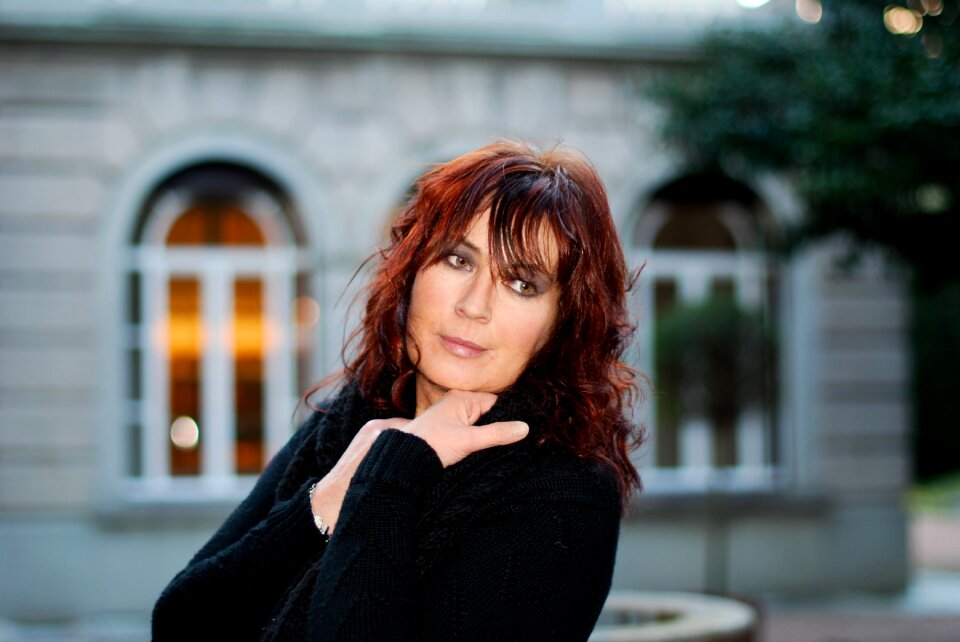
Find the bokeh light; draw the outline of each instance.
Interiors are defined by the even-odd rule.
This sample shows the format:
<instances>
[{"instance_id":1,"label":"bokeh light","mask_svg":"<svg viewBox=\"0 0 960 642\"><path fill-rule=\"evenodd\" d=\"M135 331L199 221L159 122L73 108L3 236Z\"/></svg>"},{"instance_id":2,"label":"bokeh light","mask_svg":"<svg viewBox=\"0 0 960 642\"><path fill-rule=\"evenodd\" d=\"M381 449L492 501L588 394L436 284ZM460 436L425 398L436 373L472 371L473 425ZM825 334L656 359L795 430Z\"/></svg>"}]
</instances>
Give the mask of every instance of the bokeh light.
<instances>
[{"instance_id":1,"label":"bokeh light","mask_svg":"<svg viewBox=\"0 0 960 642\"><path fill-rule=\"evenodd\" d=\"M921 4L926 14L932 16L940 15L943 11L944 5L942 0L921 0Z\"/></svg>"},{"instance_id":2,"label":"bokeh light","mask_svg":"<svg viewBox=\"0 0 960 642\"><path fill-rule=\"evenodd\" d=\"M187 450L196 448L199 442L199 428L197 423L192 417L186 416L178 416L172 423L170 427L170 437L171 441L176 447Z\"/></svg>"},{"instance_id":3,"label":"bokeh light","mask_svg":"<svg viewBox=\"0 0 960 642\"><path fill-rule=\"evenodd\" d=\"M316 326L320 318L320 307L317 301L311 297L307 296L298 296L293 303L293 314L296 325L300 328L305 329Z\"/></svg>"},{"instance_id":4,"label":"bokeh light","mask_svg":"<svg viewBox=\"0 0 960 642\"><path fill-rule=\"evenodd\" d=\"M918 188L915 195L918 207L922 212L930 214L940 214L948 211L951 206L951 195L949 189L943 185L939 184L925 184Z\"/></svg>"},{"instance_id":5,"label":"bokeh light","mask_svg":"<svg viewBox=\"0 0 960 642\"><path fill-rule=\"evenodd\" d=\"M822 19L823 9L820 0L796 0L796 13L801 19L809 23L818 23Z\"/></svg>"},{"instance_id":6,"label":"bokeh light","mask_svg":"<svg viewBox=\"0 0 960 642\"><path fill-rule=\"evenodd\" d=\"M739 5L745 8L752 9L760 7L768 3L770 0L737 0Z\"/></svg>"},{"instance_id":7,"label":"bokeh light","mask_svg":"<svg viewBox=\"0 0 960 642\"><path fill-rule=\"evenodd\" d=\"M917 12L901 6L889 5L884 11L884 23L887 29L892 33L898 35L913 35L920 31L922 27L922 16Z\"/></svg>"}]
</instances>

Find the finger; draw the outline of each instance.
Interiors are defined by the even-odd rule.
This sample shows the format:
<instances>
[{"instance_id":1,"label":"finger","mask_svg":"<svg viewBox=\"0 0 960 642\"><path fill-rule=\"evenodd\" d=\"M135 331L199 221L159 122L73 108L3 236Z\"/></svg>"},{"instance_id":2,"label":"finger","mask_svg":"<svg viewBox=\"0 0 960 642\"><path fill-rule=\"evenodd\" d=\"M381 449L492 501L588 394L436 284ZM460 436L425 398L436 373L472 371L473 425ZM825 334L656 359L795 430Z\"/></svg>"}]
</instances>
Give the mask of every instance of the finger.
<instances>
[{"instance_id":1,"label":"finger","mask_svg":"<svg viewBox=\"0 0 960 642\"><path fill-rule=\"evenodd\" d=\"M395 418L388 420L389 424L388 428L392 428L400 430L404 430L411 420L402 418Z\"/></svg>"},{"instance_id":2,"label":"finger","mask_svg":"<svg viewBox=\"0 0 960 642\"><path fill-rule=\"evenodd\" d=\"M384 419L376 419L368 421L362 426L361 431L381 431L390 427L391 427L394 422L401 421L399 418L386 418Z\"/></svg>"},{"instance_id":3,"label":"finger","mask_svg":"<svg viewBox=\"0 0 960 642\"><path fill-rule=\"evenodd\" d=\"M397 417L392 418L372 420L367 422L361 429L358 434L363 434L374 439L383 431L392 428L401 429L411 420Z\"/></svg>"},{"instance_id":4,"label":"finger","mask_svg":"<svg viewBox=\"0 0 960 642\"><path fill-rule=\"evenodd\" d=\"M529 434L529 426L525 422L517 421L509 421L489 424L470 430L473 452L498 445L506 445L517 442Z\"/></svg>"},{"instance_id":5,"label":"finger","mask_svg":"<svg viewBox=\"0 0 960 642\"><path fill-rule=\"evenodd\" d=\"M493 406L497 398L493 393L452 390L440 401L444 404L438 403L439 409L447 418L457 421L465 425L472 425Z\"/></svg>"},{"instance_id":6,"label":"finger","mask_svg":"<svg viewBox=\"0 0 960 642\"><path fill-rule=\"evenodd\" d=\"M356 469L382 431L394 427L401 427L409 421L401 418L384 419L372 420L365 423L353 438L347 448L333 468L336 470L349 472Z\"/></svg>"},{"instance_id":7,"label":"finger","mask_svg":"<svg viewBox=\"0 0 960 642\"><path fill-rule=\"evenodd\" d=\"M401 429L409 422L409 420L398 418L390 418L392 419L373 420L364 425L354 439L356 446L352 443L348 449L353 451L352 455L356 459L362 459L366 454L383 431L394 428Z\"/></svg>"}]
</instances>

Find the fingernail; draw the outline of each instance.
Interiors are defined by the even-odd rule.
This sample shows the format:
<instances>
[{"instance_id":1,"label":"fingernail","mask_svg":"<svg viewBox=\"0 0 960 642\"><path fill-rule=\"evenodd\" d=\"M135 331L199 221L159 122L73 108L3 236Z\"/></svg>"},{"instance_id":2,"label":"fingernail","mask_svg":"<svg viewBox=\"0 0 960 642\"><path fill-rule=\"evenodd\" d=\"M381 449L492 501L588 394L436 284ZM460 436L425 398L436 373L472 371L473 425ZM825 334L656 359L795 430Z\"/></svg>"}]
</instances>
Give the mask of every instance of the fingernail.
<instances>
[{"instance_id":1,"label":"fingernail","mask_svg":"<svg viewBox=\"0 0 960 642\"><path fill-rule=\"evenodd\" d=\"M525 436L529 433L529 427L526 423L522 422L518 422L515 428L515 434L521 438Z\"/></svg>"}]
</instances>

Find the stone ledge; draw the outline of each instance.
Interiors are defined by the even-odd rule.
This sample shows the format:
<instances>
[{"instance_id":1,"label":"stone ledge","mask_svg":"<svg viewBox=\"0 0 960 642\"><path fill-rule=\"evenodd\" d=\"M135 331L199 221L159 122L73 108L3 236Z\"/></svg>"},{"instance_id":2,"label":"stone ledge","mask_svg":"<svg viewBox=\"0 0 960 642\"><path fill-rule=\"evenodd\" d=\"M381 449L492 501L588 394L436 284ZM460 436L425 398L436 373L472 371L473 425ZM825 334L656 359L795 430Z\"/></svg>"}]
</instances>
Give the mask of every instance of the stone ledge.
<instances>
[{"instance_id":1,"label":"stone ledge","mask_svg":"<svg viewBox=\"0 0 960 642\"><path fill-rule=\"evenodd\" d=\"M808 493L798 494L773 491L723 492L704 491L699 493L693 492L676 493L660 492L643 493L632 501L627 519L666 518L681 518L702 519L706 517L722 517L726 518L766 516L787 517L806 517L827 515L830 511L833 501L825 495Z\"/></svg>"}]
</instances>

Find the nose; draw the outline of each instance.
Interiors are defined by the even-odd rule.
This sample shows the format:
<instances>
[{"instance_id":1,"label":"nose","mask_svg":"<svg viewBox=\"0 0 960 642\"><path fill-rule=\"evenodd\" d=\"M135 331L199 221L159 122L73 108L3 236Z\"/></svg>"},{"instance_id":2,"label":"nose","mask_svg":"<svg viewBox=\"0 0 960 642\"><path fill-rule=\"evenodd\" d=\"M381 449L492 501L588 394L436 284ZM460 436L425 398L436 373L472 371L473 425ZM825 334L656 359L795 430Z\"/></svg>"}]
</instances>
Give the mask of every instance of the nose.
<instances>
[{"instance_id":1,"label":"nose","mask_svg":"<svg viewBox=\"0 0 960 642\"><path fill-rule=\"evenodd\" d=\"M492 276L483 270L478 270L473 277L466 283L457 303L456 308L457 313L469 319L484 322L489 321L492 315L492 298L495 292L495 284Z\"/></svg>"}]
</instances>

